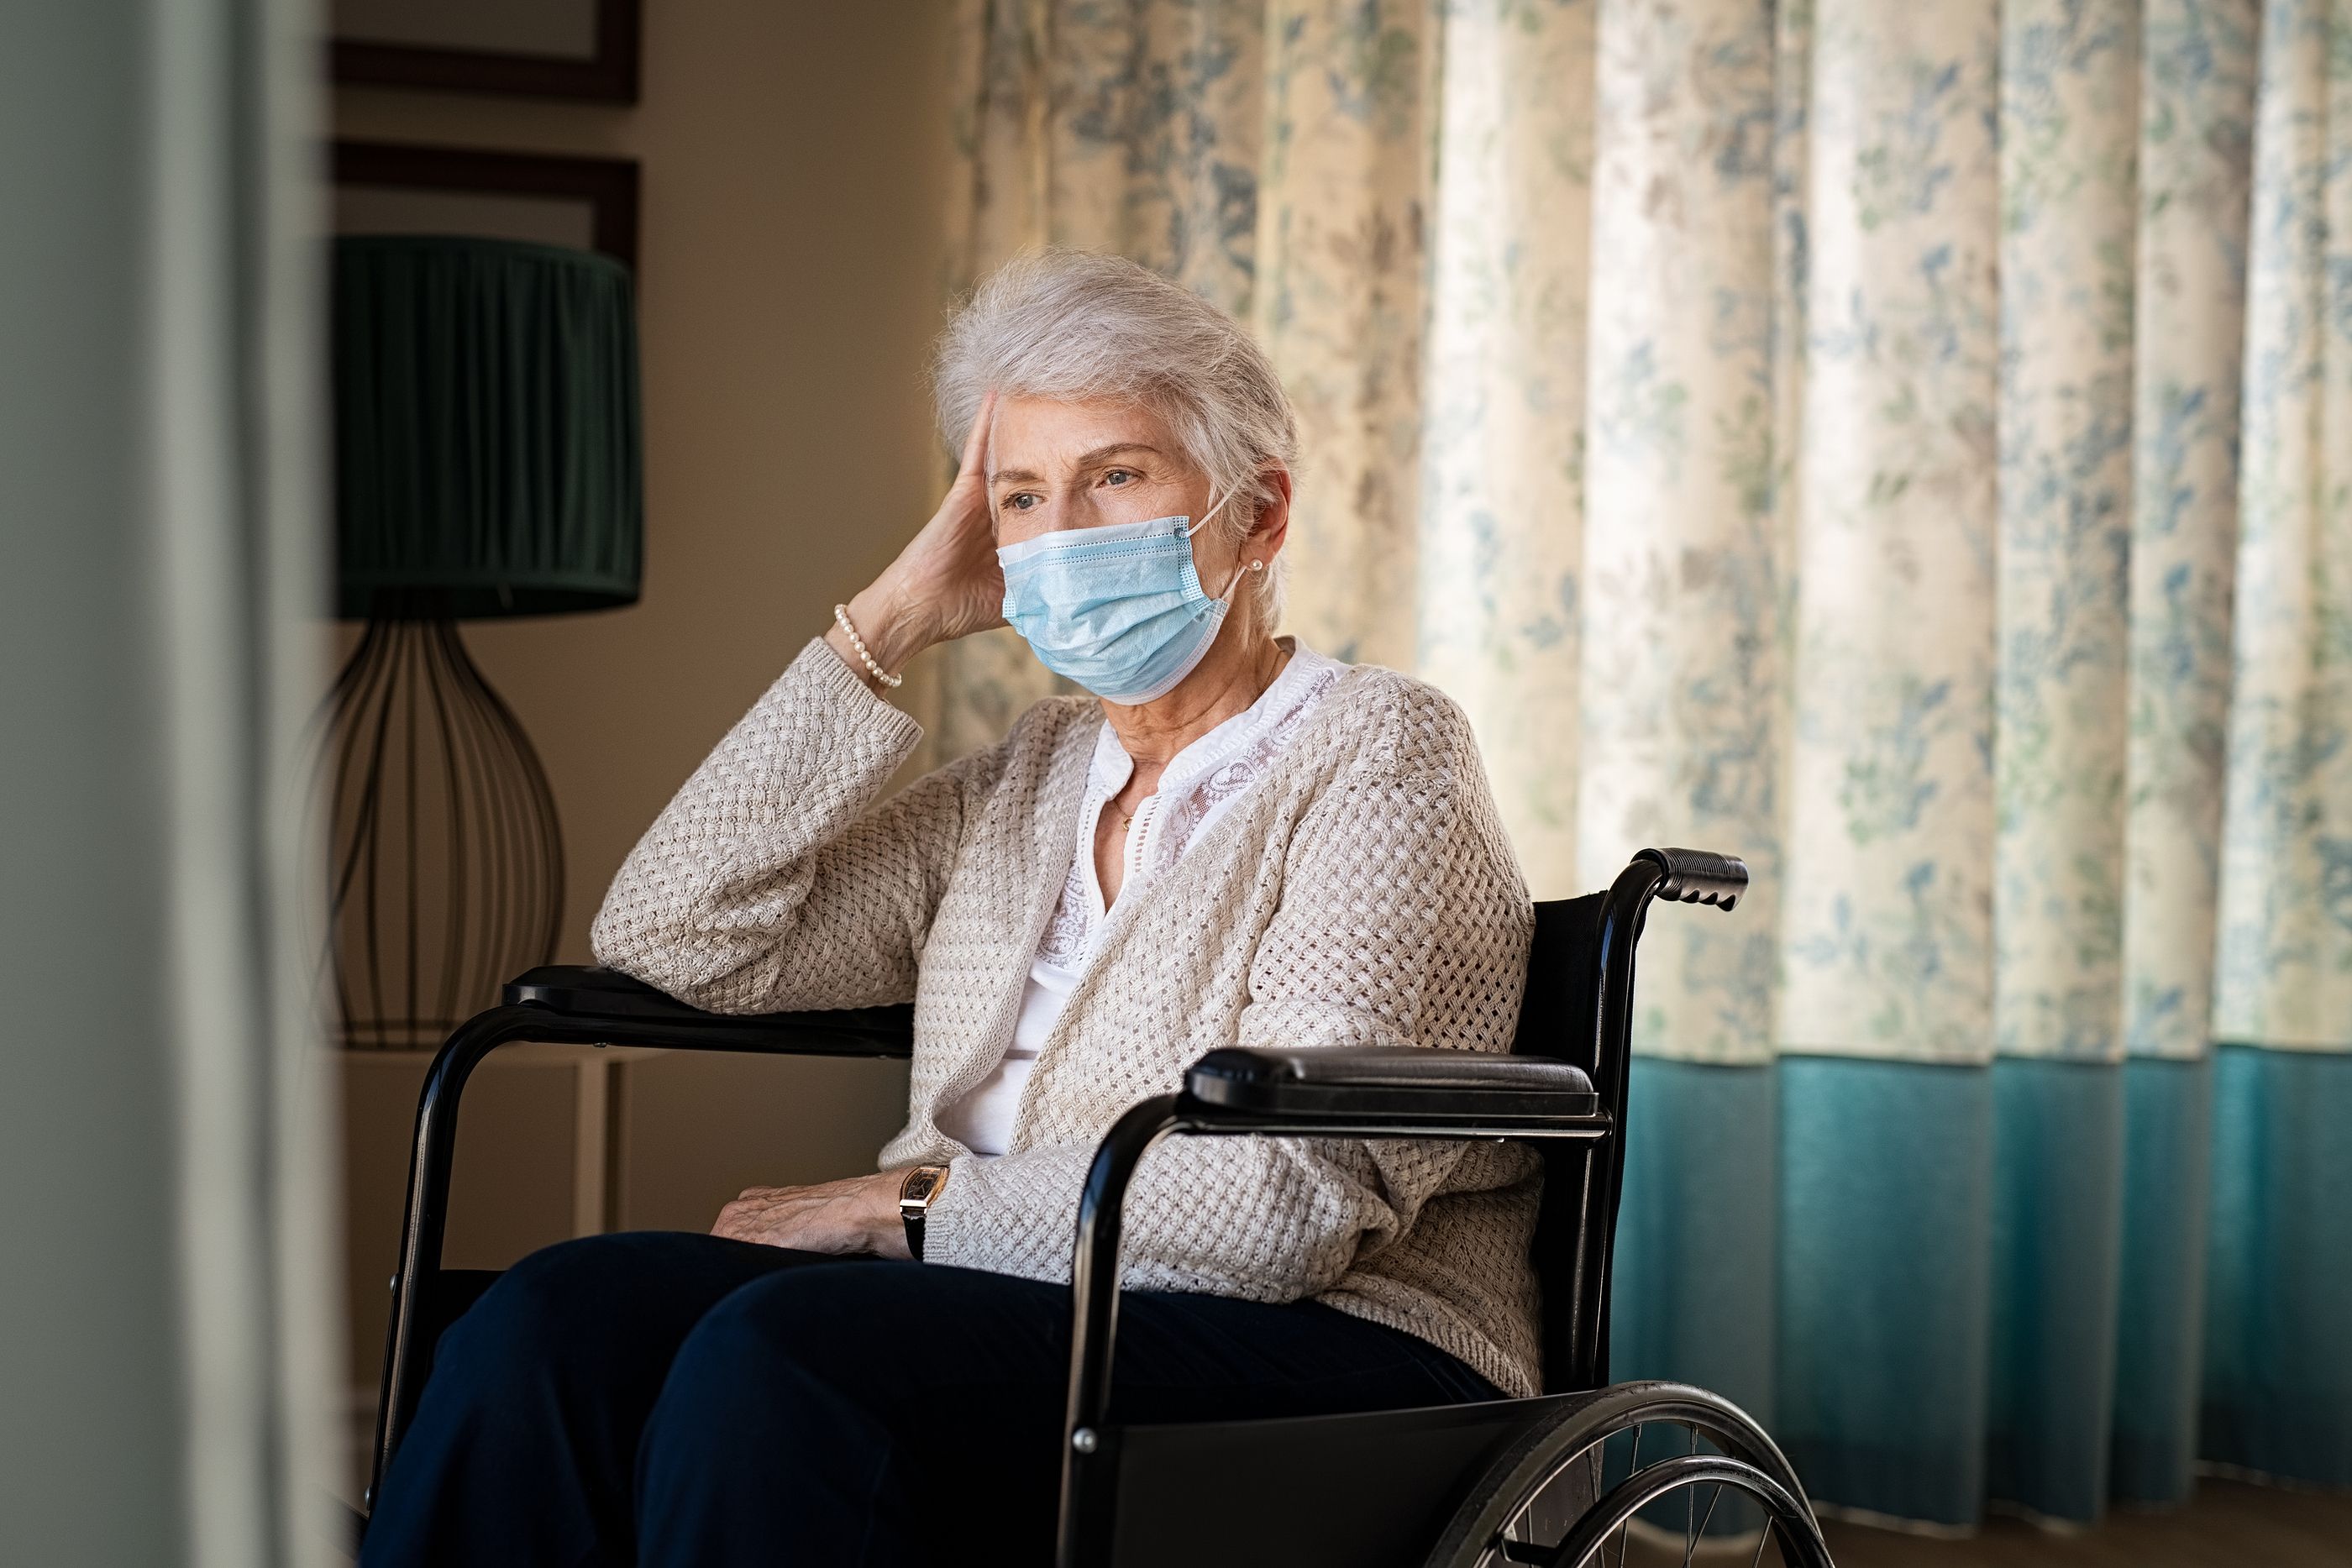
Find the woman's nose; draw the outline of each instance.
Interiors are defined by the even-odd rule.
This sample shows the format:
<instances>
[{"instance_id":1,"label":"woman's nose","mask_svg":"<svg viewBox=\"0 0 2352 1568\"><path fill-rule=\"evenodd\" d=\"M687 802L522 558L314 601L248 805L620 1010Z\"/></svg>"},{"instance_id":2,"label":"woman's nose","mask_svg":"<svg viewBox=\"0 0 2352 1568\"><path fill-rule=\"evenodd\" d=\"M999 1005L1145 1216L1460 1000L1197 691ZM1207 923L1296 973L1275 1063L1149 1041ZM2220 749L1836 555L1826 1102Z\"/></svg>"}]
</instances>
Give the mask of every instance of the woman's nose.
<instances>
[{"instance_id":1,"label":"woman's nose","mask_svg":"<svg viewBox=\"0 0 2352 1568\"><path fill-rule=\"evenodd\" d=\"M1097 488L1089 486L1076 489L1055 499L1056 516L1052 526L1064 528L1089 528L1120 519L1109 504L1117 497L1105 496Z\"/></svg>"}]
</instances>

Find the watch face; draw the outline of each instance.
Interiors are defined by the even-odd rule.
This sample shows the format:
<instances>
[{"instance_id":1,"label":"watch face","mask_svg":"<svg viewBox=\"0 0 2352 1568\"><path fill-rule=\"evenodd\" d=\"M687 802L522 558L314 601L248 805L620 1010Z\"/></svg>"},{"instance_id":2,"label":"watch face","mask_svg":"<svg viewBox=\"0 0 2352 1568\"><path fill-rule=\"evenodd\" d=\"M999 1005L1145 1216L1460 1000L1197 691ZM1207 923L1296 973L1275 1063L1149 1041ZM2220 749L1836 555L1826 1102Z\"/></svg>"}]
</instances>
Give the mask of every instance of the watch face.
<instances>
[{"instance_id":1,"label":"watch face","mask_svg":"<svg viewBox=\"0 0 2352 1568\"><path fill-rule=\"evenodd\" d=\"M934 1168L918 1168L909 1174L902 1186L901 1201L922 1202L931 1197L940 1186L940 1173Z\"/></svg>"}]
</instances>

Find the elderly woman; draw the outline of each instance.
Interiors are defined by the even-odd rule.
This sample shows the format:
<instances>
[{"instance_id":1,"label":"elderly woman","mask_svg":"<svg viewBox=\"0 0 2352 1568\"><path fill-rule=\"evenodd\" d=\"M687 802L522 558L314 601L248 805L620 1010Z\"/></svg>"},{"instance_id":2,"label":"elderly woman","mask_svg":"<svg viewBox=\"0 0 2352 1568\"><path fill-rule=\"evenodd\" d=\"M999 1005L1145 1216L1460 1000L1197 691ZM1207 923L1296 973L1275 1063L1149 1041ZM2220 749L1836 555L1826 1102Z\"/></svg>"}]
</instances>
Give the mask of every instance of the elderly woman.
<instances>
[{"instance_id":1,"label":"elderly woman","mask_svg":"<svg viewBox=\"0 0 2352 1568\"><path fill-rule=\"evenodd\" d=\"M844 605L686 784L623 866L593 926L598 957L701 1008L740 1013L915 1003L909 1116L870 1176L743 1193L708 1235L631 1234L566 1243L526 1259L449 1331L367 1539L367 1563L892 1563L1048 1561L1068 1341L1067 1270L1080 1187L1098 1137L1134 1101L1177 1087L1187 1064L1220 1045L1509 1048L1532 917L1462 712L1431 687L1383 668L1343 664L1276 632L1297 454L1293 412L1267 361L1233 320L1181 288L1118 258L1063 254L1017 261L985 285L944 336L934 379L943 430L963 434L961 470L940 508L884 574ZM1148 1158L1126 1204L1126 1302L1114 1371L1118 1416L1134 1422L1333 1413L1536 1392L1535 1287L1525 1258L1537 1193L1533 1160L1503 1145L1181 1139ZM1094 694L1039 702L1003 741L882 798L920 730L889 698L917 653L1008 621L1050 669Z\"/></svg>"}]
</instances>

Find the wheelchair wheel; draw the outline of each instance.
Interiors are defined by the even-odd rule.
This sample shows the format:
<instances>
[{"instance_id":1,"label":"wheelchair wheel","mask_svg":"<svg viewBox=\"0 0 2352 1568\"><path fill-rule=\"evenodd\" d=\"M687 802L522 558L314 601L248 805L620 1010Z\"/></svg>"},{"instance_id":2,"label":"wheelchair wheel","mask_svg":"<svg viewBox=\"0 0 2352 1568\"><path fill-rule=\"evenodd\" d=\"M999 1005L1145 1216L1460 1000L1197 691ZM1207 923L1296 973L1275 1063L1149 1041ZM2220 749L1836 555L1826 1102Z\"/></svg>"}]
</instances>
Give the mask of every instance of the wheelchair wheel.
<instances>
[{"instance_id":1,"label":"wheelchair wheel","mask_svg":"<svg viewBox=\"0 0 2352 1568\"><path fill-rule=\"evenodd\" d=\"M1690 1385L1657 1382L1617 1385L1564 1407L1528 1431L1497 1457L1468 1495L1427 1560L1429 1568L1496 1568L1538 1563L1554 1568L1641 1568L1651 1563L1780 1565L1783 1568L1833 1568L1824 1540L1794 1471L1760 1427L1727 1400Z\"/></svg>"}]
</instances>

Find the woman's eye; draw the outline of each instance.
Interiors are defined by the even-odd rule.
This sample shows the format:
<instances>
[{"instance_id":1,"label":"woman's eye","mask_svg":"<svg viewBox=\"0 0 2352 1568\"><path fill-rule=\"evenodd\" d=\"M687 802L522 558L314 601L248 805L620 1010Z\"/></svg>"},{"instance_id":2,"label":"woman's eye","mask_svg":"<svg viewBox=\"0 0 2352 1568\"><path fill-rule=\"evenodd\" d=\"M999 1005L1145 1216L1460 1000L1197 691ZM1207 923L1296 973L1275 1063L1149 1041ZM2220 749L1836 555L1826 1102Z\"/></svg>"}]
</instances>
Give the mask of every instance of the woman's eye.
<instances>
[{"instance_id":1,"label":"woman's eye","mask_svg":"<svg viewBox=\"0 0 2352 1568\"><path fill-rule=\"evenodd\" d=\"M1007 510L1024 511L1030 509L1037 498L1033 493L1015 493L1007 497L1003 504Z\"/></svg>"},{"instance_id":2,"label":"woman's eye","mask_svg":"<svg viewBox=\"0 0 2352 1568\"><path fill-rule=\"evenodd\" d=\"M1105 483L1115 486L1121 485L1136 477L1130 471L1117 469L1106 473Z\"/></svg>"}]
</instances>

